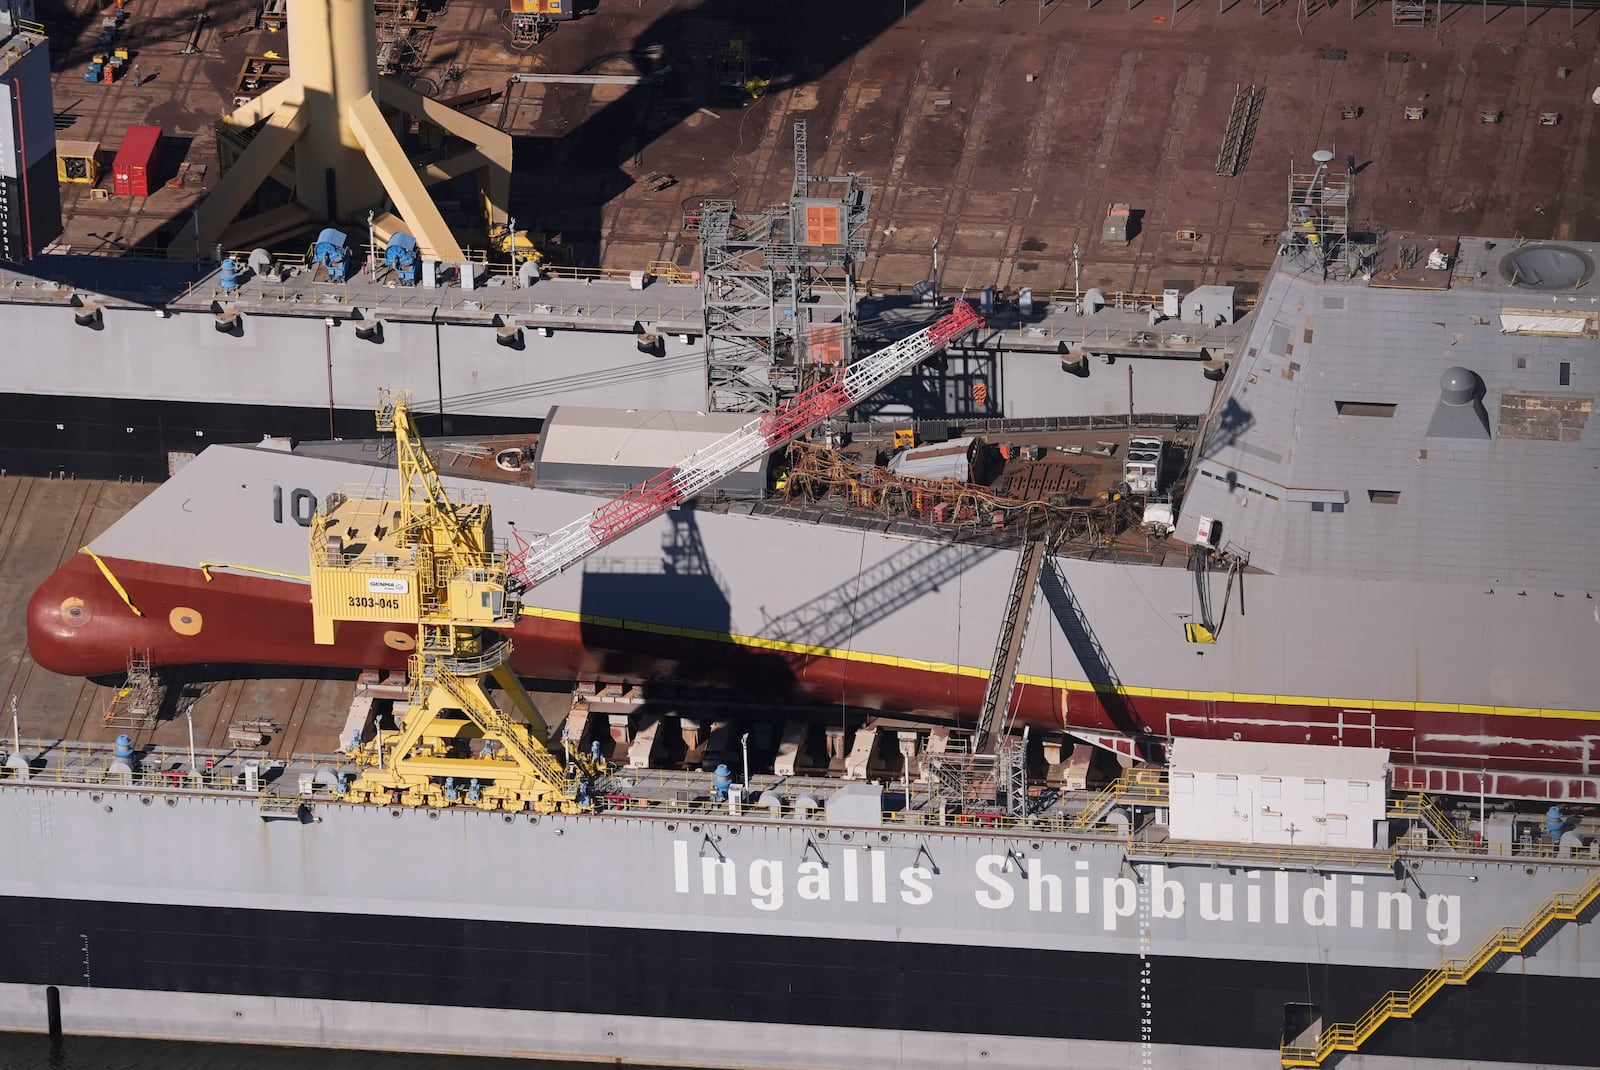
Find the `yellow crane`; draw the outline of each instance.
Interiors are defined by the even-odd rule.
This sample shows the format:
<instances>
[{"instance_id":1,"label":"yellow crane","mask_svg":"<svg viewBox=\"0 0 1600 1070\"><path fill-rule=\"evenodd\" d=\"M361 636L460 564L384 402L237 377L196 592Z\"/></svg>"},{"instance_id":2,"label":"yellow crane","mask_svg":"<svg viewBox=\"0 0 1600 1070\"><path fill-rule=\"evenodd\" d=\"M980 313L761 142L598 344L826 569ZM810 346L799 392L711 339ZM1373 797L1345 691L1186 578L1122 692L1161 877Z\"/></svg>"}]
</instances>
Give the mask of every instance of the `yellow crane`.
<instances>
[{"instance_id":1,"label":"yellow crane","mask_svg":"<svg viewBox=\"0 0 1600 1070\"><path fill-rule=\"evenodd\" d=\"M520 543L514 556L495 543L490 507L484 495L449 496L410 416L409 394L382 393L376 415L378 428L395 436L398 492L370 498L366 487L331 493L313 518L309 535L314 641L335 644L341 622L362 622L395 625L391 640L412 641L399 628L414 629L414 649L408 660L410 700L396 728L377 727L371 740L353 742L346 754L367 767L346 791L355 800L437 806L464 801L488 809L576 812L589 806L593 780L605 770L599 760L568 752L565 765L556 757L533 703L510 667L511 632L521 612L520 594L585 559L590 553L695 496L835 414L867 398L931 354L981 327L984 320L963 300L933 324L849 366L566 526ZM502 711L487 690L492 679L517 717Z\"/></svg>"},{"instance_id":2,"label":"yellow crane","mask_svg":"<svg viewBox=\"0 0 1600 1070\"><path fill-rule=\"evenodd\" d=\"M374 622L415 627L415 648L409 659L410 700L397 729L378 729L371 740L351 745L350 757L369 766L351 787L355 797L417 805L445 805L463 799L487 809L579 810L582 781L595 771L577 760L564 767L554 754L530 697L507 665L512 647L509 633L519 617L520 601L507 585L507 556L495 545L490 506L481 495L455 500L448 496L411 418L408 395L383 393L376 413L378 430L394 434L400 483L395 497L363 498L364 489L334 492L315 516L310 530L311 584L315 642L333 644L341 622ZM510 717L496 705L486 685L492 678L520 718Z\"/></svg>"}]
</instances>

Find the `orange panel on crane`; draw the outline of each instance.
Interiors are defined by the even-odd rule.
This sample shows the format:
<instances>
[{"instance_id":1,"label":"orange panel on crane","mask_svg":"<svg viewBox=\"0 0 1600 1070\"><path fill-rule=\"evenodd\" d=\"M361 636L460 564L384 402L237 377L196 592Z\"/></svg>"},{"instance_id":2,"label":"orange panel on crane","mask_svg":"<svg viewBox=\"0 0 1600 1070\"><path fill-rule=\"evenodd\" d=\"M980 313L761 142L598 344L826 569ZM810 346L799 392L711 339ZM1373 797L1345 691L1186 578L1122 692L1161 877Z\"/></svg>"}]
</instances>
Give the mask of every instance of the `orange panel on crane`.
<instances>
[{"instance_id":1,"label":"orange panel on crane","mask_svg":"<svg viewBox=\"0 0 1600 1070\"><path fill-rule=\"evenodd\" d=\"M841 232L840 206L836 204L808 204L805 210L805 245L836 245L844 243Z\"/></svg>"},{"instance_id":2,"label":"orange panel on crane","mask_svg":"<svg viewBox=\"0 0 1600 1070\"><path fill-rule=\"evenodd\" d=\"M844 360L843 343L843 329L841 325L813 325L809 332L809 363L833 365L840 364Z\"/></svg>"}]
</instances>

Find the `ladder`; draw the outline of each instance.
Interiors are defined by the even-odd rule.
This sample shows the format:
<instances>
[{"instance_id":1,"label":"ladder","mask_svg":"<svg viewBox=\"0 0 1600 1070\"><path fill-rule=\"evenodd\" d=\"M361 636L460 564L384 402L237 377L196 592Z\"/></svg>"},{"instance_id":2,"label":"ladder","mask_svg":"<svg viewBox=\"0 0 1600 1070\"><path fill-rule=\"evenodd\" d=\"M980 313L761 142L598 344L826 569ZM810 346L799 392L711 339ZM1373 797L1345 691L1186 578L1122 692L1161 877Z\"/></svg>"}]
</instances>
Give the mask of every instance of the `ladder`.
<instances>
[{"instance_id":1,"label":"ladder","mask_svg":"<svg viewBox=\"0 0 1600 1070\"><path fill-rule=\"evenodd\" d=\"M1356 1022L1335 1024L1321 1033L1315 1046L1282 1045L1281 1052L1282 1067L1319 1068L1337 1052L1354 1052L1390 1019L1412 1019L1432 997L1447 985L1465 985L1477 974L1496 965L1504 956L1524 953L1562 922L1580 921L1600 897L1600 874L1593 875L1578 892L1565 892L1552 895L1519 926L1504 926L1488 934L1466 958L1446 960L1426 974L1408 990L1387 992Z\"/></svg>"},{"instance_id":2,"label":"ladder","mask_svg":"<svg viewBox=\"0 0 1600 1070\"><path fill-rule=\"evenodd\" d=\"M1236 176L1248 161L1264 97L1265 89L1254 84L1236 88L1215 168L1217 174L1224 177Z\"/></svg>"}]
</instances>

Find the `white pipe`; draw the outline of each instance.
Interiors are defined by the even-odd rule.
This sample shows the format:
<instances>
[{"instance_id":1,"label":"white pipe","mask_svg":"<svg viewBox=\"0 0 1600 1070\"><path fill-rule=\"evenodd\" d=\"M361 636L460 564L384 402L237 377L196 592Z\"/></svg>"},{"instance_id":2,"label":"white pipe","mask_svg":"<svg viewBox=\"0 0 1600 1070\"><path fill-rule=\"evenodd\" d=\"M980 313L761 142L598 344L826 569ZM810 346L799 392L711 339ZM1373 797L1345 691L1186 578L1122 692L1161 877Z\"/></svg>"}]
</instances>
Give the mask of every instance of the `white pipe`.
<instances>
[{"instance_id":1,"label":"white pipe","mask_svg":"<svg viewBox=\"0 0 1600 1070\"><path fill-rule=\"evenodd\" d=\"M194 704L190 703L185 709L188 731L189 773L191 782L195 782L198 778L198 771L196 765L195 742L192 713Z\"/></svg>"}]
</instances>

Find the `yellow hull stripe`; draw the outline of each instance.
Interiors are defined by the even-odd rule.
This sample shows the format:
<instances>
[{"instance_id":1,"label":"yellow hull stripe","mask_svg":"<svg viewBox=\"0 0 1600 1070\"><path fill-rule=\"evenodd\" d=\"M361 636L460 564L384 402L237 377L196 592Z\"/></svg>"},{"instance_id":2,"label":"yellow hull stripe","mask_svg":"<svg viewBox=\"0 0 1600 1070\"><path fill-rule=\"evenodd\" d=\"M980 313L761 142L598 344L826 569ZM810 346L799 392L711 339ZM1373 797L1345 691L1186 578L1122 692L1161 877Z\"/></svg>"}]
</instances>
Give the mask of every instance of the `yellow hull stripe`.
<instances>
[{"instance_id":1,"label":"yellow hull stripe","mask_svg":"<svg viewBox=\"0 0 1600 1070\"><path fill-rule=\"evenodd\" d=\"M95 553L86 546L81 548L81 552L88 555L118 596L136 616L143 617L144 613L134 604L127 591L116 577L108 565Z\"/></svg>"},{"instance_id":2,"label":"yellow hull stripe","mask_svg":"<svg viewBox=\"0 0 1600 1070\"><path fill-rule=\"evenodd\" d=\"M1077 692L1114 691L1128 697L1216 703L1326 707L1364 712L1380 710L1593 721L1600 721L1600 711L1445 703L1164 689L1158 688L1096 685L1087 681L1021 674L1017 678L1020 684ZM727 643L752 649L986 680L990 672L983 668L782 641L767 638L646 623L526 606L521 610L526 616L596 627L605 627L710 642Z\"/></svg>"}]
</instances>

